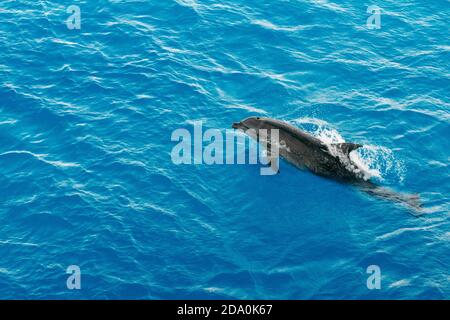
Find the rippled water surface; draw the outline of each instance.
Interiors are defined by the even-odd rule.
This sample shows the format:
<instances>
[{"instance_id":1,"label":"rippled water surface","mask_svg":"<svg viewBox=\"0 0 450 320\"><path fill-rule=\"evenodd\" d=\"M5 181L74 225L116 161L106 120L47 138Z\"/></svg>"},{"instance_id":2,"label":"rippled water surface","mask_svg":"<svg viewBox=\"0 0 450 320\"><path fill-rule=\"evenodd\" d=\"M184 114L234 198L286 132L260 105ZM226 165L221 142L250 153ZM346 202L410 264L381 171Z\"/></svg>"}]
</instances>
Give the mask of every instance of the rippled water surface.
<instances>
[{"instance_id":1,"label":"rippled water surface","mask_svg":"<svg viewBox=\"0 0 450 320\"><path fill-rule=\"evenodd\" d=\"M392 298L448 299L450 292L449 145L450 127L450 83L449 2L444 0L407 1L247 0L75 1L1 0L0 9L0 298L152 298L178 298L369 299ZM417 219L401 206L368 196L350 187L300 171L283 161L277 176L260 176L260 165L174 165L171 160L171 132L178 128L192 129L192 121L202 121L205 128L229 129L232 122L256 115L283 119L329 142L350 141L366 145L355 155L376 182L400 192L420 193L426 214ZM66 289L66 267L78 264L82 273L82 290ZM73 3L81 7L81 30L68 30L66 8ZM375 4L382 8L381 29L367 29L367 6ZM381 290L367 290L368 265L379 265L382 275Z\"/></svg>"}]
</instances>

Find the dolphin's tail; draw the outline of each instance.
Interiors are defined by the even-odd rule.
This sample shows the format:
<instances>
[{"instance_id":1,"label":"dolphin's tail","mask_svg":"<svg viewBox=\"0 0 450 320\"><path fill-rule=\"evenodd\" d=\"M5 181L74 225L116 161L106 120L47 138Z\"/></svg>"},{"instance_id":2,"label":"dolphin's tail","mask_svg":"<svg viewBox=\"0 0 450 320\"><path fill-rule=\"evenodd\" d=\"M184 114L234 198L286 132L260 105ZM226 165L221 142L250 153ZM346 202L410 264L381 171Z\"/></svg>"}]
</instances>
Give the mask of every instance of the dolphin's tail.
<instances>
[{"instance_id":1,"label":"dolphin's tail","mask_svg":"<svg viewBox=\"0 0 450 320\"><path fill-rule=\"evenodd\" d=\"M419 194L414 194L400 193L390 189L384 187L378 186L370 182L360 185L361 190L369 194L374 196L392 201L406 206L411 212L415 216L419 216L423 214L423 208L421 200Z\"/></svg>"}]
</instances>

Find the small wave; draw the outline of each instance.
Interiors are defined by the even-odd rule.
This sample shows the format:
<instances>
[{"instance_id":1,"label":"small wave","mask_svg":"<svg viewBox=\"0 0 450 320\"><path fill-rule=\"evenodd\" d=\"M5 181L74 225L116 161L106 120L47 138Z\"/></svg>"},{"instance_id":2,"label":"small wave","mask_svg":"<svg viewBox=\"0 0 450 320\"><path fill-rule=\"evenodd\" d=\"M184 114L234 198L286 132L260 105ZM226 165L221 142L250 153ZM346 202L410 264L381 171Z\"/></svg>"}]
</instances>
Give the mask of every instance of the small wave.
<instances>
[{"instance_id":1,"label":"small wave","mask_svg":"<svg viewBox=\"0 0 450 320\"><path fill-rule=\"evenodd\" d=\"M34 243L24 242L17 241L5 240L0 240L0 245L9 245L26 246L35 247L39 247L39 245Z\"/></svg>"},{"instance_id":2,"label":"small wave","mask_svg":"<svg viewBox=\"0 0 450 320\"><path fill-rule=\"evenodd\" d=\"M409 279L404 279L397 281L389 285L390 288L397 288L401 287L410 286L411 284L411 280Z\"/></svg>"},{"instance_id":3,"label":"small wave","mask_svg":"<svg viewBox=\"0 0 450 320\"><path fill-rule=\"evenodd\" d=\"M276 25L269 21L265 20L252 20L251 23L270 30L277 31L294 32L306 29L309 28L306 26L282 26Z\"/></svg>"},{"instance_id":4,"label":"small wave","mask_svg":"<svg viewBox=\"0 0 450 320\"><path fill-rule=\"evenodd\" d=\"M18 120L8 119L10 120L0 121L0 125L12 125L18 122L16 121Z\"/></svg>"},{"instance_id":5,"label":"small wave","mask_svg":"<svg viewBox=\"0 0 450 320\"><path fill-rule=\"evenodd\" d=\"M343 8L343 7L338 5L338 4L333 3L326 0L316 0L312 2L318 6L331 10L337 12L347 12L347 9Z\"/></svg>"},{"instance_id":6,"label":"small wave","mask_svg":"<svg viewBox=\"0 0 450 320\"><path fill-rule=\"evenodd\" d=\"M153 32L157 29L152 25L136 20L119 19L117 22L119 24L123 24L131 26L141 31L148 32Z\"/></svg>"},{"instance_id":7,"label":"small wave","mask_svg":"<svg viewBox=\"0 0 450 320\"><path fill-rule=\"evenodd\" d=\"M437 223L437 224L419 227L410 227L400 228L391 232L377 237L376 240L383 240L391 238L402 234L406 232L423 231L429 230L444 224L445 223Z\"/></svg>"},{"instance_id":8,"label":"small wave","mask_svg":"<svg viewBox=\"0 0 450 320\"><path fill-rule=\"evenodd\" d=\"M267 114L267 112L265 110L254 107L248 105L240 104L233 104L235 105L230 105L226 106L226 108L233 109L240 109L248 111L252 113L263 114Z\"/></svg>"},{"instance_id":9,"label":"small wave","mask_svg":"<svg viewBox=\"0 0 450 320\"><path fill-rule=\"evenodd\" d=\"M61 39L53 38L55 39L51 39L49 40L53 42L53 43L65 45L70 46L78 46L79 44L75 42L72 42Z\"/></svg>"},{"instance_id":10,"label":"small wave","mask_svg":"<svg viewBox=\"0 0 450 320\"><path fill-rule=\"evenodd\" d=\"M209 293L220 293L225 291L225 289L216 287L205 287L207 288L203 288L203 290Z\"/></svg>"},{"instance_id":11,"label":"small wave","mask_svg":"<svg viewBox=\"0 0 450 320\"><path fill-rule=\"evenodd\" d=\"M13 151L9 151L1 153L0 156L4 156L12 154L24 154L29 155L38 160L56 167L66 168L67 167L77 167L81 166L77 163L66 162L55 160L49 160L45 158L48 154L36 154L29 151L23 150L15 150Z\"/></svg>"},{"instance_id":12,"label":"small wave","mask_svg":"<svg viewBox=\"0 0 450 320\"><path fill-rule=\"evenodd\" d=\"M175 2L184 7L187 7L197 12L202 8L205 6L200 5L197 1L193 0L175 0Z\"/></svg>"}]
</instances>

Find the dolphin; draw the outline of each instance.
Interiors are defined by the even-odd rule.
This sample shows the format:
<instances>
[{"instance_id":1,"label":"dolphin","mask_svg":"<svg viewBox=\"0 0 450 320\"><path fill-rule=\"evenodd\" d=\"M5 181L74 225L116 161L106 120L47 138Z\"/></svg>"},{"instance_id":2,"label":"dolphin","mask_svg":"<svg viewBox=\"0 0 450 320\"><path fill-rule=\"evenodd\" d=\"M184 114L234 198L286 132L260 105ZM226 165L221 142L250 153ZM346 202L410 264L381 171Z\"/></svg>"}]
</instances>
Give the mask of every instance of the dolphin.
<instances>
[{"instance_id":1,"label":"dolphin","mask_svg":"<svg viewBox=\"0 0 450 320\"><path fill-rule=\"evenodd\" d=\"M296 167L303 170L308 170L317 175L351 185L356 186L361 190L371 195L390 200L405 205L412 211L414 215L420 215L422 208L419 195L398 193L394 191L378 185L370 181L365 173L350 157L351 152L363 147L363 145L349 142L332 144L326 144L319 139L306 132L283 121L270 118L260 117L250 117L239 122L233 123L232 128L242 130L260 143L267 147L268 158L271 159L272 149L277 146L280 156ZM278 145L272 147L271 134L272 129L278 129ZM261 129L265 129L267 133L262 137L259 133Z\"/></svg>"}]
</instances>

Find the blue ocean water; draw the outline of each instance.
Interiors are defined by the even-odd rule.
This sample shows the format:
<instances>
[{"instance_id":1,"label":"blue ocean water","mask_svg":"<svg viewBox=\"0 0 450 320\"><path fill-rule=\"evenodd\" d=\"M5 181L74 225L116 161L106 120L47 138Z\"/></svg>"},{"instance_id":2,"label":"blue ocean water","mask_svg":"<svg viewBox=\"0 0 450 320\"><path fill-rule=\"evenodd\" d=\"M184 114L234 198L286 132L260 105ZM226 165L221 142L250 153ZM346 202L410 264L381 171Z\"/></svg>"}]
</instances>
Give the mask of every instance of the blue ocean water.
<instances>
[{"instance_id":1,"label":"blue ocean water","mask_svg":"<svg viewBox=\"0 0 450 320\"><path fill-rule=\"evenodd\" d=\"M0 298L17 299L165 299L170 298L335 299L448 299L450 292L449 142L450 130L450 84L449 1L441 0L420 1L234 0L89 1L1 0L0 11ZM205 128L229 129L233 122L255 114L285 120L326 140L359 142L365 145L359 156L377 183L401 192L420 193L427 214L417 219L401 206L369 196L347 186L303 172L282 161L279 176L260 176L258 165L173 165L171 133L178 128L192 129L192 121L202 121ZM81 290L68 290L66 268L74 264L81 268ZM381 290L368 290L366 268L376 264L381 269ZM79 5L81 12L81 30L67 28L68 6ZM381 29L369 29L366 24L370 4L381 7Z\"/></svg>"}]
</instances>

